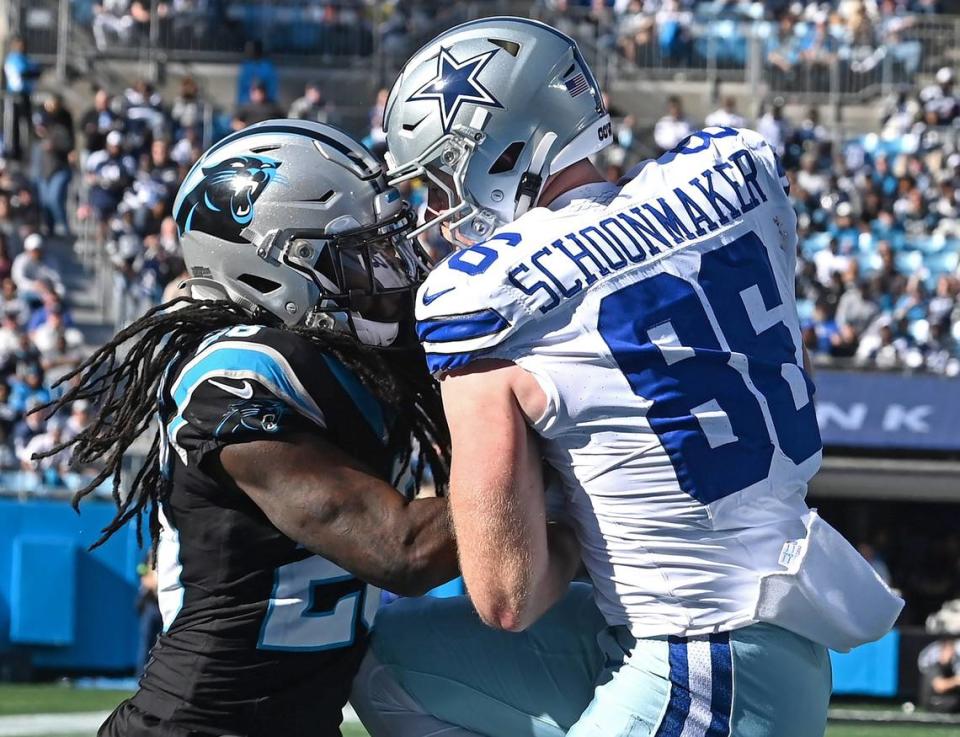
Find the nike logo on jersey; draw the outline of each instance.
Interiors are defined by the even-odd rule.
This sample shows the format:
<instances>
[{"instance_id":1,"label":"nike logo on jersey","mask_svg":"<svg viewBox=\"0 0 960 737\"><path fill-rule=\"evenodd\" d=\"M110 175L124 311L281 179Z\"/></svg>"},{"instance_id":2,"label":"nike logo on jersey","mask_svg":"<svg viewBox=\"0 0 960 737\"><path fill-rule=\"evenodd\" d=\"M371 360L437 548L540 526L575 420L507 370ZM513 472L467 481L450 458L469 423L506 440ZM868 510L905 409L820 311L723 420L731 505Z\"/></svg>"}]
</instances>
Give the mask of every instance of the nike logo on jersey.
<instances>
[{"instance_id":1,"label":"nike logo on jersey","mask_svg":"<svg viewBox=\"0 0 960 737\"><path fill-rule=\"evenodd\" d=\"M447 293L452 291L457 287L452 287L430 294L425 290L422 299L424 306L428 306L436 300Z\"/></svg>"},{"instance_id":2,"label":"nike logo on jersey","mask_svg":"<svg viewBox=\"0 0 960 737\"><path fill-rule=\"evenodd\" d=\"M217 381L213 379L209 379L209 383L229 393L242 399L250 399L253 395L253 388L249 381L244 381L241 387L225 384Z\"/></svg>"}]
</instances>

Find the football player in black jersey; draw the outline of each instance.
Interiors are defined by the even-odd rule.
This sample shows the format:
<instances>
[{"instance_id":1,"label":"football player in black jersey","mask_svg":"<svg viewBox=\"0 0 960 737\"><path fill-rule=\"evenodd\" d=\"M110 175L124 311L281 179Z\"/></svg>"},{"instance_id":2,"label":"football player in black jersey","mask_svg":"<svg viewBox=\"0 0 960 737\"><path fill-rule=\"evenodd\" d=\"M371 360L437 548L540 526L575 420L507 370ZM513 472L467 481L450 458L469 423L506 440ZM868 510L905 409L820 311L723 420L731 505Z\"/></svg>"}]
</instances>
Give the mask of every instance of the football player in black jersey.
<instances>
[{"instance_id":1,"label":"football player in black jersey","mask_svg":"<svg viewBox=\"0 0 960 737\"><path fill-rule=\"evenodd\" d=\"M383 587L401 595L418 595L456 575L456 556L445 498L413 498L427 471L441 490L447 478L448 438L437 394L412 335L412 296L426 266L416 247L404 239L414 216L383 177L379 163L350 137L329 126L297 121L268 121L240 131L212 147L187 175L174 206L193 296L152 310L86 361L60 405L82 398L97 400L100 414L73 442L75 462L101 461L105 467L76 500L112 476L119 511L102 540L125 523L148 516L157 547L159 595L164 627L135 695L116 709L99 732L104 737L239 735L247 737L327 737L339 734L341 715ZM159 426L146 462L129 483L120 476L122 455L155 420Z\"/></svg>"}]
</instances>

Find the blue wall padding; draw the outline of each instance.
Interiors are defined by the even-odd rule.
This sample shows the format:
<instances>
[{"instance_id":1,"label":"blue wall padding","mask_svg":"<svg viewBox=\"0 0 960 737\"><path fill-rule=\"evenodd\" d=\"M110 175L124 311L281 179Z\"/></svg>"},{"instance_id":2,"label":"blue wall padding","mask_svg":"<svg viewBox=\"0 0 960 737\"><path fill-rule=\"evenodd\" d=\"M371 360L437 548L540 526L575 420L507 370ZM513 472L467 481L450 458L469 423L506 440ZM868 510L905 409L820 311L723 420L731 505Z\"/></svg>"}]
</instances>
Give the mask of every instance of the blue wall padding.
<instances>
[{"instance_id":1,"label":"blue wall padding","mask_svg":"<svg viewBox=\"0 0 960 737\"><path fill-rule=\"evenodd\" d=\"M49 538L21 535L14 538L12 556L10 638L16 644L64 646L73 644L75 640L76 584L76 553L74 541L68 538Z\"/></svg>"},{"instance_id":2,"label":"blue wall padding","mask_svg":"<svg viewBox=\"0 0 960 737\"><path fill-rule=\"evenodd\" d=\"M858 647L848 653L830 653L833 672L833 694L852 694L883 697L894 697L898 691L899 633L895 629L879 640Z\"/></svg>"},{"instance_id":3,"label":"blue wall padding","mask_svg":"<svg viewBox=\"0 0 960 737\"><path fill-rule=\"evenodd\" d=\"M65 671L100 672L129 670L135 665L139 618L135 607L139 580L135 569L146 553L138 548L133 524L127 526L94 551L87 550L116 513L112 502L87 500L81 504L79 516L66 500L1 498L0 503L0 653L13 647L26 650L34 667ZM56 606L44 611L51 592L56 595Z\"/></svg>"}]
</instances>

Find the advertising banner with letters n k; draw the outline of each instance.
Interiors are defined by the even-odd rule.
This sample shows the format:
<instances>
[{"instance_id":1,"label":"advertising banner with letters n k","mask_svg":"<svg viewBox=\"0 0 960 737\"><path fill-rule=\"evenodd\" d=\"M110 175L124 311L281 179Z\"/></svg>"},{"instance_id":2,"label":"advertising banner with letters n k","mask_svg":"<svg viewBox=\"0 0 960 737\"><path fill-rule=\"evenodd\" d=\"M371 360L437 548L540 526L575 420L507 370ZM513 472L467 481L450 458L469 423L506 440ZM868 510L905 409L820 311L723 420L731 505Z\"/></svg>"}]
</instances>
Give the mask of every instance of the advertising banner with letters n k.
<instances>
[{"instance_id":1,"label":"advertising banner with letters n k","mask_svg":"<svg viewBox=\"0 0 960 737\"><path fill-rule=\"evenodd\" d=\"M815 397L818 421L825 446L877 448L881 447L938 451L960 451L960 379L924 375L911 375L888 373L820 370L813 376L817 389Z\"/></svg>"}]
</instances>

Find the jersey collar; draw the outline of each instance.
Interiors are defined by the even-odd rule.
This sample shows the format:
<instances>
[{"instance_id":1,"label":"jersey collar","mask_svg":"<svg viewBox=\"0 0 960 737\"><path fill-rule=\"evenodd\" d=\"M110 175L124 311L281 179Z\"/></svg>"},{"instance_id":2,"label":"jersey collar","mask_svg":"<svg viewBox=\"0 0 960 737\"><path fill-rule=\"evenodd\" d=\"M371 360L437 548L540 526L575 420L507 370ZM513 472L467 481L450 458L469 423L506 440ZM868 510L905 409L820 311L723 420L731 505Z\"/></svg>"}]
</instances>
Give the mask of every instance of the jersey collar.
<instances>
[{"instance_id":1,"label":"jersey collar","mask_svg":"<svg viewBox=\"0 0 960 737\"><path fill-rule=\"evenodd\" d=\"M607 182L595 182L576 187L561 194L546 206L550 211L557 211L567 207L576 202L584 202L591 205L600 204L607 205L620 190L615 184Z\"/></svg>"}]
</instances>

